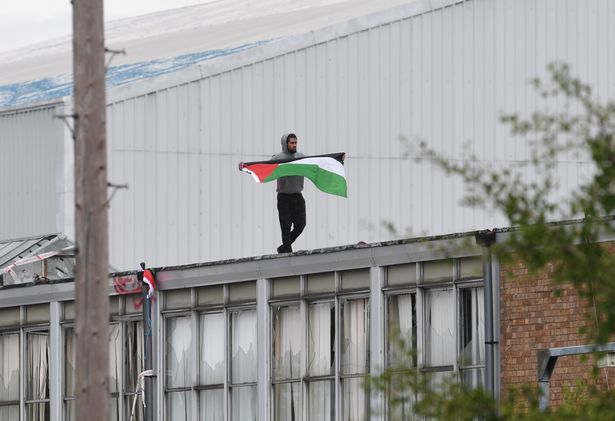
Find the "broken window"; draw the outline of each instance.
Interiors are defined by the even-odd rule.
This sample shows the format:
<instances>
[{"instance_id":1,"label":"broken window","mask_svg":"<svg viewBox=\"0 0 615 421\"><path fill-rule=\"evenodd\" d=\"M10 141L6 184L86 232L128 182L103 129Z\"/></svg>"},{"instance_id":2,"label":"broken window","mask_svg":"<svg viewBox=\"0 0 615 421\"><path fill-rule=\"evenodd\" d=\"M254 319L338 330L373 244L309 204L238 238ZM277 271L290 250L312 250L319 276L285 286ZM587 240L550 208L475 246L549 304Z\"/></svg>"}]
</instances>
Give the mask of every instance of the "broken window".
<instances>
[{"instance_id":1,"label":"broken window","mask_svg":"<svg viewBox=\"0 0 615 421\"><path fill-rule=\"evenodd\" d=\"M191 377L193 371L192 360L192 331L191 318L187 316L168 318L166 321L166 385L169 398L168 403L168 419L189 421L192 419L191 410L191 396L190 389L192 384Z\"/></svg>"},{"instance_id":2,"label":"broken window","mask_svg":"<svg viewBox=\"0 0 615 421\"><path fill-rule=\"evenodd\" d=\"M459 290L460 334L460 373L462 384L468 388L475 388L484 385L484 366L485 362L484 343L484 333L485 329L484 318L484 291L483 287L476 287L474 288L464 288Z\"/></svg>"}]
</instances>

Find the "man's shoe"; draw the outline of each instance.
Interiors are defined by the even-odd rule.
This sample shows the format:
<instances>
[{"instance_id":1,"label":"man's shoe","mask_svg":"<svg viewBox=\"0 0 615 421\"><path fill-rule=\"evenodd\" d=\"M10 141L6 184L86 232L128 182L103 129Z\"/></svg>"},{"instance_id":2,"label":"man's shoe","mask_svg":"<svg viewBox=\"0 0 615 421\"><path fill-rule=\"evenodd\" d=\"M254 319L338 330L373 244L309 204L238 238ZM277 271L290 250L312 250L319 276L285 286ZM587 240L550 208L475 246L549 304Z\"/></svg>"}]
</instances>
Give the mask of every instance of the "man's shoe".
<instances>
[{"instance_id":1,"label":"man's shoe","mask_svg":"<svg viewBox=\"0 0 615 421\"><path fill-rule=\"evenodd\" d=\"M289 245L282 244L277 248L277 252L280 253L292 253L292 247Z\"/></svg>"}]
</instances>

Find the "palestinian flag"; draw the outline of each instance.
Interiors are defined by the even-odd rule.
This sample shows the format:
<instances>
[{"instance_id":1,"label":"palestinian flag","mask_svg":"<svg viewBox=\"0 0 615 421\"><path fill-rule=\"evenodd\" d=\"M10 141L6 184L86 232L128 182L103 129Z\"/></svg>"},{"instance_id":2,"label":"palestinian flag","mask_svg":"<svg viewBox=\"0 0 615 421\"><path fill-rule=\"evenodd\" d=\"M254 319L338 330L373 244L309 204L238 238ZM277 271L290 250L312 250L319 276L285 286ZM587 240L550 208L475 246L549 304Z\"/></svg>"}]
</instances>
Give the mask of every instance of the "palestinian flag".
<instances>
[{"instance_id":1,"label":"palestinian flag","mask_svg":"<svg viewBox=\"0 0 615 421\"><path fill-rule=\"evenodd\" d=\"M344 163L345 153L336 153L334 154L310 156L292 159L261 161L244 163L241 170L251 175L257 183L264 183L272 181L285 176L303 176L311 180L317 188L326 193L340 196L347 197L347 187L344 168Z\"/></svg>"}]
</instances>

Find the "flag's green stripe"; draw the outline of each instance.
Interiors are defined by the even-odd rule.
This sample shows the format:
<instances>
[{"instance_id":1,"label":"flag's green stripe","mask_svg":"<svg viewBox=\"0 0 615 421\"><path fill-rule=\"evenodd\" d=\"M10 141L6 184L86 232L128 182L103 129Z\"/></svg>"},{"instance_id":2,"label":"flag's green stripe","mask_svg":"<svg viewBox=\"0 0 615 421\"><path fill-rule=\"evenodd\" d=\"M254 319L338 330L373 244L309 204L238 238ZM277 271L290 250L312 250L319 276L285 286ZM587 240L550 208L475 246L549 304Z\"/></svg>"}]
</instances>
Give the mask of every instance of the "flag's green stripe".
<instances>
[{"instance_id":1,"label":"flag's green stripe","mask_svg":"<svg viewBox=\"0 0 615 421\"><path fill-rule=\"evenodd\" d=\"M272 181L285 176L303 176L311 180L321 191L343 197L347 197L347 187L345 178L337 174L322 169L316 165L308 165L296 164L290 165L280 164L273 172L270 176L265 179L264 182Z\"/></svg>"}]
</instances>

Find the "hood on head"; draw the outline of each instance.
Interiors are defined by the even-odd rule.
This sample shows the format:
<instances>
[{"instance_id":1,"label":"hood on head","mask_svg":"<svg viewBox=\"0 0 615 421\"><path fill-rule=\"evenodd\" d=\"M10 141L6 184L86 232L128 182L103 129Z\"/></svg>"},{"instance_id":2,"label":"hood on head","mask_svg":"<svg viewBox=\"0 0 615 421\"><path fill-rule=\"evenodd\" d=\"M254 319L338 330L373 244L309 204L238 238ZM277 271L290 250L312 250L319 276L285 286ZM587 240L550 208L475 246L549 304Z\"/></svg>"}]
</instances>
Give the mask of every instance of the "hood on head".
<instances>
[{"instance_id":1,"label":"hood on head","mask_svg":"<svg viewBox=\"0 0 615 421\"><path fill-rule=\"evenodd\" d=\"M282 151L285 153L289 153L287 145L287 141L289 136L293 135L293 133L285 133L281 138Z\"/></svg>"}]
</instances>

